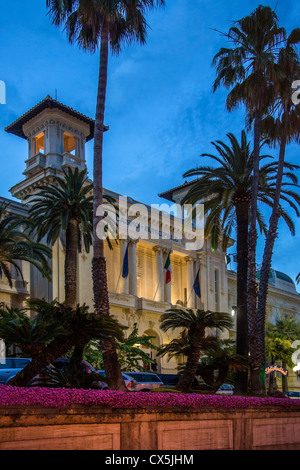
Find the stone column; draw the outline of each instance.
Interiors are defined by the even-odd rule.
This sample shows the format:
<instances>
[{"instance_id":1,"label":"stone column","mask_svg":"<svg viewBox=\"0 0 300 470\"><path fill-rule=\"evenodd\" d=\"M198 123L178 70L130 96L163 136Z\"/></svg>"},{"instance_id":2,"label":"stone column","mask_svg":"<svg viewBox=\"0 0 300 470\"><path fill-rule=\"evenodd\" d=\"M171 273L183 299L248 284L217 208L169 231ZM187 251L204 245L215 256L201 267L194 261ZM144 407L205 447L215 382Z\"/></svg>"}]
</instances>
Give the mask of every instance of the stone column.
<instances>
[{"instance_id":1,"label":"stone column","mask_svg":"<svg viewBox=\"0 0 300 470\"><path fill-rule=\"evenodd\" d=\"M187 264L187 302L188 300L187 307L190 308L195 308L195 295L193 290L194 280L195 282L194 265L194 260L193 258L188 256L188 257L184 258Z\"/></svg>"},{"instance_id":2,"label":"stone column","mask_svg":"<svg viewBox=\"0 0 300 470\"><path fill-rule=\"evenodd\" d=\"M132 240L130 241L129 250L129 293L132 295L137 296L137 269L136 250L136 246L138 242L138 240Z\"/></svg>"},{"instance_id":3,"label":"stone column","mask_svg":"<svg viewBox=\"0 0 300 470\"><path fill-rule=\"evenodd\" d=\"M164 301L164 278L163 273L164 275L163 257L163 253L162 249L158 246L154 246L153 250L156 254L156 260L157 282L155 286L154 296L155 294L154 300L159 301Z\"/></svg>"}]
</instances>

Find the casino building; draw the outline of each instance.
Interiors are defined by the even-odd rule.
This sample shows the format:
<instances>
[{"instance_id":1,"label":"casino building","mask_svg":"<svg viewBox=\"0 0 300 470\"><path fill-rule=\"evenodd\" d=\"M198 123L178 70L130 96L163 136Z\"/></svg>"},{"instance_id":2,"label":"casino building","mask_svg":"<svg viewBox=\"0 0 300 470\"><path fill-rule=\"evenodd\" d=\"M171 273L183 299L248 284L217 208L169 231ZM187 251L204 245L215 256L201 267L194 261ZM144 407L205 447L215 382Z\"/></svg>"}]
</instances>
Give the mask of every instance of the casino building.
<instances>
[{"instance_id":1,"label":"casino building","mask_svg":"<svg viewBox=\"0 0 300 470\"><path fill-rule=\"evenodd\" d=\"M169 237L164 236L169 221L161 218L157 226L158 238L144 237L143 239L119 240L111 251L106 245L106 253L111 314L130 329L137 322L140 334L148 334L154 337L154 344L159 345L167 343L176 335L171 333L163 333L159 327L159 320L162 313L171 306L184 306L221 311L233 312L236 304L236 275L234 263L229 264L223 250L212 251L208 240L204 240L200 248L191 250L190 245L186 240L176 238L176 224L182 221L181 214L171 217L171 229ZM0 201L10 204L8 210L17 214L26 215L27 207L24 201L25 196L36 193L37 186L51 184L54 176L61 175L64 167L86 169L85 144L94 137L94 120L48 96L7 127L5 131L27 141L27 156L22 180L9 190L18 202L0 197ZM64 300L64 242L62 238L53 248L52 261L52 283L47 282L29 263L21 262L21 268L26 281L25 285L15 274L12 288L4 278L0 279L0 301L12 306L21 307L28 297ZM300 297L291 278L282 272L271 270L267 311L268 319L273 319L282 314L289 315L300 320ZM93 306L91 271L92 253L81 252L78 256L78 303ZM182 185L160 194L163 203L179 204L192 183L186 183ZM164 373L175 373L177 361L157 358L158 371ZM300 379L290 370L289 379L289 389L300 390ZM169 256L172 271L170 283L165 282L166 273L164 267ZM123 261L128 246L128 277L122 278ZM193 286L199 272L200 296L196 296ZM105 192L117 200L121 196L107 189ZM140 203L128 197L127 201L128 207ZM149 209L143 217L146 226L150 208L143 206ZM234 337L235 333L234 328L226 337ZM149 351L153 358L153 351Z\"/></svg>"}]
</instances>

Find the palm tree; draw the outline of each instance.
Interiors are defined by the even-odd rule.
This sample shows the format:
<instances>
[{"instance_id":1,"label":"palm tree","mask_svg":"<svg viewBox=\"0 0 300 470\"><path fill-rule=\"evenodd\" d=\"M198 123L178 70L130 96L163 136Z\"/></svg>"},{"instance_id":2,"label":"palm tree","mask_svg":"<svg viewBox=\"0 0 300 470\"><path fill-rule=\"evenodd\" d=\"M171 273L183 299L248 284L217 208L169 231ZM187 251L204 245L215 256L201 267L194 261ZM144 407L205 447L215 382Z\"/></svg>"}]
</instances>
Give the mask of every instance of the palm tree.
<instances>
[{"instance_id":1,"label":"palm tree","mask_svg":"<svg viewBox=\"0 0 300 470\"><path fill-rule=\"evenodd\" d=\"M277 360L281 360L283 368L287 366L292 367L293 364L292 359L292 354L294 350L292 347L292 342L300 338L300 323L295 318L282 315L281 317L276 319L275 323L269 323L266 328L267 340L265 345L267 354ZM282 376L282 389L283 393L287 393L287 381L286 376Z\"/></svg>"},{"instance_id":2,"label":"palm tree","mask_svg":"<svg viewBox=\"0 0 300 470\"><path fill-rule=\"evenodd\" d=\"M12 288L12 281L11 266L15 269L16 273L24 282L22 271L17 261L26 261L33 265L50 281L51 277L51 270L48 261L51 254L51 250L43 244L33 241L30 237L22 228L21 219L12 214L9 214L9 206L3 203L0 207L0 277L5 277Z\"/></svg>"},{"instance_id":3,"label":"palm tree","mask_svg":"<svg viewBox=\"0 0 300 470\"><path fill-rule=\"evenodd\" d=\"M236 354L234 344L231 340L223 340L216 343L213 348L205 352L205 354L199 363L197 371L197 375L201 375L202 379L209 385L213 387L217 390L228 378L227 378L230 371L247 370L248 362L245 358ZM238 393L236 389L234 393Z\"/></svg>"},{"instance_id":4,"label":"palm tree","mask_svg":"<svg viewBox=\"0 0 300 470\"><path fill-rule=\"evenodd\" d=\"M251 193L253 181L253 168L254 154L250 147L245 131L242 131L240 143L233 134L227 134L230 146L221 141L212 142L219 155L202 154L201 157L208 157L218 163L218 167L206 166L201 166L190 170L182 176L187 177L198 177L185 197L183 201L193 204L204 201L204 208L206 216L205 235L210 237L213 250L217 248L222 238L222 251L226 251L233 228L236 226L237 244L237 312L236 353L247 358L248 353L247 290L248 248L249 213L251 202ZM276 163L269 162L261 165L259 181L258 201L272 208L274 195L274 186L277 170ZM236 390L247 392L247 374L239 371L236 378ZM294 225L287 213L279 206L280 213L293 233ZM287 200L293 205L292 196L288 188L282 191L282 199ZM261 212L257 210L257 220L261 230L265 232L265 226ZM287 178L288 184L290 177L293 185L293 178L289 171L284 174ZM260 161L270 157L266 155L260 155ZM285 163L289 170L295 167ZM254 337L253 341L258 339Z\"/></svg>"},{"instance_id":5,"label":"palm tree","mask_svg":"<svg viewBox=\"0 0 300 470\"><path fill-rule=\"evenodd\" d=\"M103 140L107 82L109 47L114 54L120 53L122 43L129 43L135 41L145 45L147 26L145 15L151 8L165 4L164 0L100 0L96 2L92 0L47 0L46 4L54 24L58 26L64 25L70 42L75 42L82 48L87 51L95 52L100 44L100 57L97 98L95 119L93 177L94 184L93 203L93 284L95 308L96 312L101 315L109 315L109 302L107 282L106 260L104 254L103 238L97 236L97 225L103 218L103 187L102 178ZM106 376L117 389L125 390L125 386L117 356L116 349L112 343L103 343L102 345Z\"/></svg>"},{"instance_id":6,"label":"palm tree","mask_svg":"<svg viewBox=\"0 0 300 470\"><path fill-rule=\"evenodd\" d=\"M259 345L261 366L264 370L265 362L264 354L265 352L265 324L269 274L271 267L272 256L275 242L277 236L278 222L280 217L279 202L282 193L284 166L286 148L287 144L294 140L299 142L300 134L300 123L299 106L294 108L291 98L291 83L300 76L300 65L299 56L294 45L300 41L300 29L292 31L287 40L286 46L281 49L279 53L277 64L280 71L280 75L274 83L274 87L278 94L275 104L272 107L276 114L275 116L269 116L262 122L262 132L275 144L279 144L279 151L278 168L275 187L272 213L269 222L269 226L264 249L262 264L260 271L260 279L258 297L258 313L257 318ZM299 206L300 200L299 195L292 191L291 194ZM294 182L296 186L298 181L295 176ZM299 213L296 209L296 213L299 218Z\"/></svg>"},{"instance_id":7,"label":"palm tree","mask_svg":"<svg viewBox=\"0 0 300 470\"><path fill-rule=\"evenodd\" d=\"M93 220L93 197L91 193L94 186L88 181L87 170L79 171L77 167L73 170L69 167L64 173L64 178L58 176L54 178L53 183L47 186L42 186L38 188L38 192L35 196L30 196L29 222L33 226L35 234L38 240L46 239L48 245L54 245L58 239L64 240L65 250L65 301L68 306L74 309L77 303L77 283L78 261L78 252L80 253L83 246L88 253L92 242ZM72 363L74 366L81 361L83 353L83 346L74 348ZM104 199L107 203L114 204L114 199L105 194ZM105 235L109 238L109 232Z\"/></svg>"},{"instance_id":8,"label":"palm tree","mask_svg":"<svg viewBox=\"0 0 300 470\"><path fill-rule=\"evenodd\" d=\"M177 309L175 308L167 310L161 317L160 322L160 328L165 332L169 330L182 329L186 331L188 338L189 347L186 365L177 385L177 389L185 393L189 392L195 377L201 353L205 345L206 328L214 328L221 331L232 328L233 324L231 315L227 313L199 310L195 311L191 309Z\"/></svg>"},{"instance_id":9,"label":"palm tree","mask_svg":"<svg viewBox=\"0 0 300 470\"><path fill-rule=\"evenodd\" d=\"M54 245L60 237L64 240L65 248L65 303L72 308L76 308L77 298L77 276L78 262L77 257L83 246L88 252L92 243L92 198L91 194L93 184L88 182L86 170L80 171L76 167L74 171L69 168L64 171L64 178L56 176L52 184L45 186L39 186L37 195L29 196L30 209L29 207L29 217L34 227L37 239L39 241L45 238L48 245Z\"/></svg>"},{"instance_id":10,"label":"palm tree","mask_svg":"<svg viewBox=\"0 0 300 470\"><path fill-rule=\"evenodd\" d=\"M277 15L270 7L260 5L248 16L234 23L225 36L233 44L233 48L222 48L215 56L213 62L217 69L217 75L213 87L214 92L222 84L227 88L232 88L227 98L227 108L231 110L241 103L245 103L247 114L254 120L254 137L253 142L254 146L253 175L251 198L250 224L249 235L247 305L248 313L249 337L250 343L253 343L251 358L252 366L252 388L256 393L261 391L259 376L260 367L257 346L254 350L256 339L256 324L257 290L256 282L257 204L259 185L259 160L261 127L261 120L266 109L274 100L274 91L269 82L269 77L274 75L276 70L274 66L278 45L285 37L285 29L279 27Z\"/></svg>"},{"instance_id":11,"label":"palm tree","mask_svg":"<svg viewBox=\"0 0 300 470\"><path fill-rule=\"evenodd\" d=\"M93 338L99 340L109 340L114 337L123 342L123 329L116 320L108 316L100 316L94 313L90 313L87 306L77 306L73 309L65 304L54 301L49 303L44 300L32 299L27 302L26 309L21 310L4 307L0 308L0 335L3 340L21 349L22 353L30 357L32 361L19 373L13 379L9 384L15 386L26 386L30 380L56 359L67 353L73 345L81 347L87 343ZM36 314L31 318L27 315L28 310Z\"/></svg>"}]
</instances>

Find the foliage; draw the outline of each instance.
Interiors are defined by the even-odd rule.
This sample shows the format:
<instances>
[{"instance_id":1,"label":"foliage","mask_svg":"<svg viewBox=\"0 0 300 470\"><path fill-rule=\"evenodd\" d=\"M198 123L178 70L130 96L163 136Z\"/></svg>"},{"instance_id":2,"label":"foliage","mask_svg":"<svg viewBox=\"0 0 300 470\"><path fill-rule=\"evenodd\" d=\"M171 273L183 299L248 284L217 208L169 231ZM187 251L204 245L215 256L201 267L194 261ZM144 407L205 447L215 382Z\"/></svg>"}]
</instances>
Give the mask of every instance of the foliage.
<instances>
[{"instance_id":1,"label":"foliage","mask_svg":"<svg viewBox=\"0 0 300 470\"><path fill-rule=\"evenodd\" d=\"M58 341L63 346L68 344L67 350L73 346L83 346L92 339L111 341L112 338L116 338L120 341L124 340L123 328L113 317L99 316L93 312L89 312L89 307L85 305L78 305L75 309L55 301L49 303L44 300L36 299L29 299L25 310L21 310L2 307L0 311L0 336L3 340L20 348L22 352L33 359L16 377L17 383L26 379L26 383L62 354L58 348L50 349ZM26 375L34 368L33 374L30 378ZM27 316L28 312L34 312L33 317Z\"/></svg>"},{"instance_id":2,"label":"foliage","mask_svg":"<svg viewBox=\"0 0 300 470\"><path fill-rule=\"evenodd\" d=\"M61 388L70 389L99 389L106 388L106 384L102 382L101 378L98 374L92 373L87 374L80 366L75 368L65 367L59 369L53 366L48 366L40 375L32 380L27 386L34 387Z\"/></svg>"},{"instance_id":3,"label":"foliage","mask_svg":"<svg viewBox=\"0 0 300 470\"><path fill-rule=\"evenodd\" d=\"M174 330L180 328L187 330L189 336L189 340L193 345L193 340L197 337L197 333L201 334L201 337L205 335L205 328L215 328L221 331L231 328L233 324L231 316L225 312L218 312L206 311L199 309L195 311L192 309L186 309L172 308L163 313L160 319L160 326L163 331Z\"/></svg>"},{"instance_id":4,"label":"foliage","mask_svg":"<svg viewBox=\"0 0 300 470\"><path fill-rule=\"evenodd\" d=\"M16 216L8 214L9 206L5 204L0 204L0 277L5 277L8 281L11 288L12 286L12 275L10 267L11 266L15 269L16 273L24 281L22 271L17 261L26 261L33 265L49 280L51 279L51 271L49 263L49 258L51 255L51 250L43 244L33 241L30 236L26 233L22 227L22 219Z\"/></svg>"},{"instance_id":5,"label":"foliage","mask_svg":"<svg viewBox=\"0 0 300 470\"><path fill-rule=\"evenodd\" d=\"M209 166L200 166L190 170L182 176L187 177L198 177L185 197L183 201L194 204L204 201L204 209L207 216L205 226L205 235L210 237L213 250L218 249L221 238L223 252L227 249L232 230L236 225L236 207L241 203L248 201L250 206L253 175L253 155L245 131L242 131L240 144L232 133L227 134L230 145L221 141L211 142L219 154L202 154L201 157L208 157L219 165L217 167ZM272 208L274 197L274 190L277 172L277 162L268 162L260 167L258 201ZM299 213L297 207L300 203L300 198L298 194L290 190L289 186L294 186L297 182L292 171L300 167L286 163L286 171L284 175L286 178L285 187L282 191L281 198L295 210L297 217ZM293 234L295 230L293 222L284 208L280 205L280 214ZM261 232L266 233L266 227L262 213L257 210L257 219ZM273 159L268 155L260 155L260 162L268 158Z\"/></svg>"},{"instance_id":6,"label":"foliage","mask_svg":"<svg viewBox=\"0 0 300 470\"><path fill-rule=\"evenodd\" d=\"M292 357L294 350L292 347L292 342L300 338L300 325L299 321L291 317L283 315L274 322L276 323L268 323L266 327L266 356L273 361L281 361L291 367L293 366Z\"/></svg>"},{"instance_id":7,"label":"foliage","mask_svg":"<svg viewBox=\"0 0 300 470\"><path fill-rule=\"evenodd\" d=\"M158 350L158 348L150 342L153 337L144 335L138 335L138 328L136 323L135 323L132 331L127 338L122 341L116 339L116 345L119 363L122 371L146 371L141 363L153 363L154 361L150 358L148 354L143 351L142 348ZM84 350L84 358L93 365L95 369L99 370L103 369L103 361L102 354L98 347L97 343L93 340L91 340ZM139 347L135 346L139 343Z\"/></svg>"},{"instance_id":8,"label":"foliage","mask_svg":"<svg viewBox=\"0 0 300 470\"><path fill-rule=\"evenodd\" d=\"M217 343L213 349L206 351L206 355L201 357L198 367L197 372L207 384L212 386L217 390L228 378L229 373L237 370L242 371L247 370L248 366L248 361L242 356L235 353L234 342L227 340L222 340L217 342Z\"/></svg>"},{"instance_id":9,"label":"foliage","mask_svg":"<svg viewBox=\"0 0 300 470\"><path fill-rule=\"evenodd\" d=\"M50 341L59 336L67 335L68 332L64 322L61 322L59 318L51 317L41 313L32 318L27 313L30 308L28 303L28 309L20 310L16 308L12 308L2 305L0 309L0 337L7 343L15 346L21 349L24 354L29 357L38 356Z\"/></svg>"},{"instance_id":10,"label":"foliage","mask_svg":"<svg viewBox=\"0 0 300 470\"><path fill-rule=\"evenodd\" d=\"M124 342L116 341L116 343L119 361L122 371L145 371L145 369L141 363L145 363L150 364L154 362L149 356L149 355L142 350L142 348L154 350L158 349L151 341L154 337L148 335L144 335L140 336L138 333L138 328L137 323L135 323L132 331L129 335Z\"/></svg>"},{"instance_id":11,"label":"foliage","mask_svg":"<svg viewBox=\"0 0 300 470\"><path fill-rule=\"evenodd\" d=\"M283 361L287 366L291 367L293 366L292 357L294 350L292 347L292 343L289 340L276 337L267 336L265 341L266 351L266 356L270 359L272 363L279 361Z\"/></svg>"},{"instance_id":12,"label":"foliage","mask_svg":"<svg viewBox=\"0 0 300 470\"><path fill-rule=\"evenodd\" d=\"M135 41L145 45L146 38L147 23L144 15L153 7L164 5L164 0L142 0L138 2L135 0L123 1L125 0L101 0L96 2L93 0L73 0L67 1L47 0L46 4L51 18L54 25L59 26L63 25L69 40L72 43L77 43L80 48L94 53L97 49L101 40L101 34L105 26L108 26L109 41L111 50L114 54L118 54L121 50L121 43L129 44Z\"/></svg>"},{"instance_id":13,"label":"foliage","mask_svg":"<svg viewBox=\"0 0 300 470\"><path fill-rule=\"evenodd\" d=\"M295 318L283 315L276 319L275 323L267 323L266 328L265 349L266 355L273 363L280 360L284 368L287 366L292 367L293 365L292 356L294 352L294 348L291 347L294 340L299 339L300 335L300 323ZM283 392L287 392L287 382L286 377L282 375L282 388ZM270 391L272 388L273 375L270 378Z\"/></svg>"},{"instance_id":14,"label":"foliage","mask_svg":"<svg viewBox=\"0 0 300 470\"><path fill-rule=\"evenodd\" d=\"M161 315L160 326L163 331L179 329L184 330L184 335L180 337L181 343L176 339L169 345L163 347L160 351L160 355L170 354L174 356L178 354L178 346L181 351L185 351L187 358L186 364L177 384L176 388L184 392L188 392L191 388L193 382L195 378L201 353L216 341L216 339L206 335L207 328L214 328L221 331L232 328L233 324L231 316L225 312L216 312L200 310L171 308Z\"/></svg>"},{"instance_id":15,"label":"foliage","mask_svg":"<svg viewBox=\"0 0 300 470\"><path fill-rule=\"evenodd\" d=\"M73 169L69 168L63 171L64 177L54 176L53 184L38 187L38 192L33 196L28 196L30 203L29 218L28 222L39 241L46 237L48 245L54 245L59 238L65 245L66 231L71 220L77 220L79 230L78 237L78 251L81 252L83 247L88 253L92 244L93 222L93 197L92 195L93 185L88 178L86 169L81 171L77 168ZM104 195L105 225L105 235L110 248L112 248L110 237L112 230L112 221L109 216L109 205L115 206L115 199L107 195Z\"/></svg>"},{"instance_id":16,"label":"foliage","mask_svg":"<svg viewBox=\"0 0 300 470\"><path fill-rule=\"evenodd\" d=\"M29 196L30 202L30 208L29 212L31 227L32 225L40 241L45 237L49 245L54 245L61 235L63 240L70 220L75 219L79 225L78 250L81 251L82 241L86 250L88 253L92 240L91 236L92 230L92 198L89 194L92 190L92 183L88 182L86 170L80 172L77 167L73 172L69 167L64 173L64 179L58 176L54 177L53 184L45 186L39 186L37 194Z\"/></svg>"}]
</instances>

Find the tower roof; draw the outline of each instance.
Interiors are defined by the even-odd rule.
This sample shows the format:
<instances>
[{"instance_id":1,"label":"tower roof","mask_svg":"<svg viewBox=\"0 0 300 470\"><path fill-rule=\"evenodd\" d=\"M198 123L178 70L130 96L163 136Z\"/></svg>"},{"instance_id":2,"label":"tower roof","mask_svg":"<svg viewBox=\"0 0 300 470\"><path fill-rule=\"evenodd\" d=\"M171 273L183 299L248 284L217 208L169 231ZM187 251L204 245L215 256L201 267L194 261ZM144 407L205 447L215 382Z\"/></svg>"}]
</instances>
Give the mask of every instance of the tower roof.
<instances>
[{"instance_id":1,"label":"tower roof","mask_svg":"<svg viewBox=\"0 0 300 470\"><path fill-rule=\"evenodd\" d=\"M93 119L77 111L70 107L65 105L54 99L48 94L44 99L24 114L11 124L5 128L6 132L13 134L24 139L26 139L23 129L23 125L46 109L57 109L64 112L77 119L83 122L90 125L90 133L88 137L87 136L87 141L91 140L94 136L94 125L95 123Z\"/></svg>"}]
</instances>

